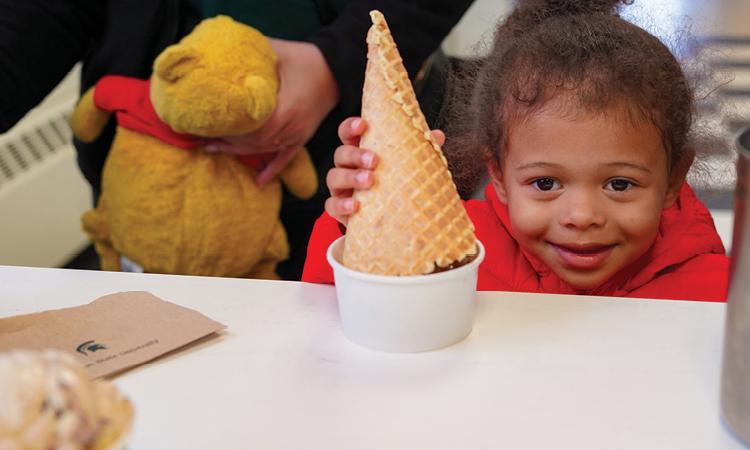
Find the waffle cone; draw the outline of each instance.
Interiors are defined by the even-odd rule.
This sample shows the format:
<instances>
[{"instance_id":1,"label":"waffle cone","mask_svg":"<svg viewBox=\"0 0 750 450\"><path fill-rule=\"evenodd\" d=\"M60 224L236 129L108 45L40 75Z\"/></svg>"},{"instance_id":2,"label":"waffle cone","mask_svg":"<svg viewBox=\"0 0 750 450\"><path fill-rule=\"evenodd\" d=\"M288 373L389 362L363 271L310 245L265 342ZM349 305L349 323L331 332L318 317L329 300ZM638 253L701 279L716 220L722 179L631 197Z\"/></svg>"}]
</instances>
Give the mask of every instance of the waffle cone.
<instances>
[{"instance_id":1,"label":"waffle cone","mask_svg":"<svg viewBox=\"0 0 750 450\"><path fill-rule=\"evenodd\" d=\"M362 101L362 117L367 121L368 127L360 142L360 147L374 151L379 158L374 185L369 189L354 192L354 197L360 204L359 211L349 219L343 257L344 265L357 271L386 275L415 275L431 273L440 268L450 267L477 253L477 249L473 226L460 199L440 147L432 136L421 110L399 53L383 15L377 11L370 12L373 23L367 35L368 57Z\"/></svg>"}]
</instances>

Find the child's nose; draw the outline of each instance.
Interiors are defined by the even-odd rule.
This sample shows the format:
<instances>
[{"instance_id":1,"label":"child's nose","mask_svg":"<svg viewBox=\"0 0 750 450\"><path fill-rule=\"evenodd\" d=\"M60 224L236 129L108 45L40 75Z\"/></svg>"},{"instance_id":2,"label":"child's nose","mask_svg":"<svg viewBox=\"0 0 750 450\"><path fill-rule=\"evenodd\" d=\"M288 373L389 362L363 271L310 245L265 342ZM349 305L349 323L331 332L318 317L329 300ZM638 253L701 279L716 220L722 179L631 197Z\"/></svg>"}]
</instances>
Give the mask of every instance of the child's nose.
<instances>
[{"instance_id":1,"label":"child's nose","mask_svg":"<svg viewBox=\"0 0 750 450\"><path fill-rule=\"evenodd\" d=\"M566 192L565 196L567 197L561 206L559 217L560 224L566 227L585 229L590 227L603 226L606 221L606 216L597 201L596 193L584 192Z\"/></svg>"}]
</instances>

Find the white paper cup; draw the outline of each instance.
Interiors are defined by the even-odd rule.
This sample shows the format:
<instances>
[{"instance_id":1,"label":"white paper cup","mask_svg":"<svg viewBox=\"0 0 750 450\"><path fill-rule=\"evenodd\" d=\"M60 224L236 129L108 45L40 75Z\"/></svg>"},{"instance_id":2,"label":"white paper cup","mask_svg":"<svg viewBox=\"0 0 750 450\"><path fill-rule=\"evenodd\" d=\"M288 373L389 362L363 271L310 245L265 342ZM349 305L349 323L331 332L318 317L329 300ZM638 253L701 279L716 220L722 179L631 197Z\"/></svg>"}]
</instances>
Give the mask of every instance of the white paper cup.
<instances>
[{"instance_id":1,"label":"white paper cup","mask_svg":"<svg viewBox=\"0 0 750 450\"><path fill-rule=\"evenodd\" d=\"M464 339L471 331L473 326L478 268L484 257L484 246L477 240L478 255L472 262L458 268L433 274L414 276L390 276L376 275L355 271L341 265L345 237L341 237L330 245L327 252L328 263L333 267L340 316L343 330L348 339L362 346L376 350L401 353L433 350L445 347Z\"/></svg>"}]
</instances>

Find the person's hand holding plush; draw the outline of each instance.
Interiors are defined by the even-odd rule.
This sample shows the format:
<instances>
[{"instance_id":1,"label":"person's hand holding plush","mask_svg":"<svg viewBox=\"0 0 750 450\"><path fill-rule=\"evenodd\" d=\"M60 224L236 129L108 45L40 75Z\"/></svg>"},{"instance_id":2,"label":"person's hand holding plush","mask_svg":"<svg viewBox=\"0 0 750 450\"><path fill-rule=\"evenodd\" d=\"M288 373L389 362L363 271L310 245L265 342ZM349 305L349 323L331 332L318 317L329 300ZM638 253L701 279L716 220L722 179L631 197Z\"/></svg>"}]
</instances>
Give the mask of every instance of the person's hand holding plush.
<instances>
[{"instance_id":1,"label":"person's hand holding plush","mask_svg":"<svg viewBox=\"0 0 750 450\"><path fill-rule=\"evenodd\" d=\"M257 184L263 186L275 177L293 158L298 150L302 148L313 135L323 120L339 102L339 94L336 82L321 52L314 44L276 39L268 39L277 56L277 66L280 82L277 106L270 118L260 129L246 135L226 137L212 141L207 148L211 151L223 152L241 155L275 152L275 156L257 178Z\"/></svg>"}]
</instances>

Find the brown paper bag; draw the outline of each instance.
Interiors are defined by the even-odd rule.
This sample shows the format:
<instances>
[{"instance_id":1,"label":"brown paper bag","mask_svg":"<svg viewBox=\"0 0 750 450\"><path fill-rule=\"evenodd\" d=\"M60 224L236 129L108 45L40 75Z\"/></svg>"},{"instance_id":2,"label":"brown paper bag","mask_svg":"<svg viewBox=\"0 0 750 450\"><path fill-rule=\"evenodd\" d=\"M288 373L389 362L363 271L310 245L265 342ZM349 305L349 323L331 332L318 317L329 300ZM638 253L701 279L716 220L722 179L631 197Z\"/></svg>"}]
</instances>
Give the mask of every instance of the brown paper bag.
<instances>
[{"instance_id":1,"label":"brown paper bag","mask_svg":"<svg viewBox=\"0 0 750 450\"><path fill-rule=\"evenodd\" d=\"M163 300L147 292L122 292L102 297L86 305L0 319L0 352L18 348L33 349L53 348L67 351L76 356L93 378L103 377L146 362L226 327L196 311Z\"/></svg>"}]
</instances>

